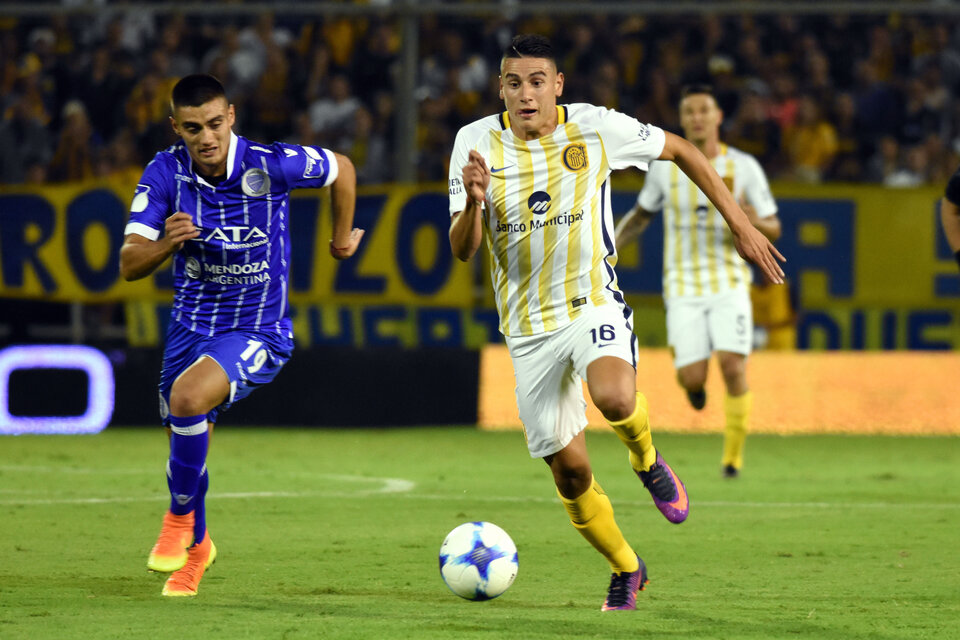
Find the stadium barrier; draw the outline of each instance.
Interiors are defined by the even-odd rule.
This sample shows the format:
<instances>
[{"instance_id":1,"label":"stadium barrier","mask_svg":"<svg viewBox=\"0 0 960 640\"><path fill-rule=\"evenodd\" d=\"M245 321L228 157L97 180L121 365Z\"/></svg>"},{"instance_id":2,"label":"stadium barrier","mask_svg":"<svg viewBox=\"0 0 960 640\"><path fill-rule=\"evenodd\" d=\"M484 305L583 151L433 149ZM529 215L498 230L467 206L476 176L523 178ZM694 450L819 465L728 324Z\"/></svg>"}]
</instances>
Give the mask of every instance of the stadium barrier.
<instances>
[{"instance_id":1,"label":"stadium barrier","mask_svg":"<svg viewBox=\"0 0 960 640\"><path fill-rule=\"evenodd\" d=\"M357 349L350 347L299 348L271 384L264 386L221 415L220 425L231 426L383 427L433 425L472 425L477 424L479 351L457 348L408 350L399 348ZM119 426L160 425L157 385L163 356L159 349L121 349L46 345L0 349L0 434L43 433L95 433L110 424Z\"/></svg>"},{"instance_id":2,"label":"stadium barrier","mask_svg":"<svg viewBox=\"0 0 960 640\"><path fill-rule=\"evenodd\" d=\"M960 405L957 401L956 372L960 370L960 353L883 352L794 352L757 352L749 357L748 380L755 399L750 420L750 432L787 435L821 433L905 435L960 435ZM707 386L708 404L700 413L692 409L676 380L670 352L665 349L642 349L638 358L637 387L648 397L652 430L691 433L722 433L725 418L723 411L724 384L716 364L712 362ZM515 379L506 346L490 346L483 349L480 364L480 402L478 423L484 429L520 429L515 397ZM591 428L608 428L599 411L589 401L587 415ZM590 398L584 385L584 398Z\"/></svg>"}]
</instances>

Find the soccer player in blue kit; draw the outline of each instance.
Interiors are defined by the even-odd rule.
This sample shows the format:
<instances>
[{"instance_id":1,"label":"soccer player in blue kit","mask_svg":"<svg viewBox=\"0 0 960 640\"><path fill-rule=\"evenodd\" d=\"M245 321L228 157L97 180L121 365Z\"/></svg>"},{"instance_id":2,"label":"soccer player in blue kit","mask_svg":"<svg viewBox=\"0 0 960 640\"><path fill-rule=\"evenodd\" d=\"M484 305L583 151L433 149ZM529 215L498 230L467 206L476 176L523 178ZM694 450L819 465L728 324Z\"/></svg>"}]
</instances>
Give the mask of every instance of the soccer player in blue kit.
<instances>
[{"instance_id":1,"label":"soccer player in blue kit","mask_svg":"<svg viewBox=\"0 0 960 640\"><path fill-rule=\"evenodd\" d=\"M210 432L220 411L273 379L292 354L293 338L287 298L290 259L289 196L291 189L331 187L333 231L329 252L338 261L354 255L364 232L353 227L357 175L349 158L323 148L280 143L262 145L232 133L236 113L217 78L207 75L189 75L173 87L171 125L182 141L156 155L144 170L133 199L120 258L121 275L128 281L150 276L168 257L173 256L175 294L167 336L160 385L161 417L170 434L170 453L166 473L172 501L148 561L149 570L171 573L161 593L166 596L195 596L202 576L218 553L205 526L205 501L209 480L206 462Z\"/></svg>"}]
</instances>

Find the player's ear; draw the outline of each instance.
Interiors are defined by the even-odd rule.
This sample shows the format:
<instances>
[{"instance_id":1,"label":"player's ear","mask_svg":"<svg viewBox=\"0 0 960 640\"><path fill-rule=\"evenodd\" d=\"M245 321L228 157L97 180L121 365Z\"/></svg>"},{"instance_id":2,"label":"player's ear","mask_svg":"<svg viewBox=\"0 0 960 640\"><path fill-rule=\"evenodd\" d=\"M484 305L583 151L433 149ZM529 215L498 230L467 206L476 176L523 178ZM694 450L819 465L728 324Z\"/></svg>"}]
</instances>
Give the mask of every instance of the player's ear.
<instances>
[{"instance_id":1,"label":"player's ear","mask_svg":"<svg viewBox=\"0 0 960 640\"><path fill-rule=\"evenodd\" d=\"M229 104L228 109L228 123L231 129L235 122L235 108L233 104Z\"/></svg>"},{"instance_id":2,"label":"player's ear","mask_svg":"<svg viewBox=\"0 0 960 640\"><path fill-rule=\"evenodd\" d=\"M178 137L182 137L178 124L176 120L173 116L169 116L169 120L172 128L174 132Z\"/></svg>"},{"instance_id":3,"label":"player's ear","mask_svg":"<svg viewBox=\"0 0 960 640\"><path fill-rule=\"evenodd\" d=\"M502 76L498 76L499 90L499 99L503 100L504 98Z\"/></svg>"},{"instance_id":4,"label":"player's ear","mask_svg":"<svg viewBox=\"0 0 960 640\"><path fill-rule=\"evenodd\" d=\"M556 87L555 96L559 97L562 95L564 83L564 76L562 72L558 72L556 80Z\"/></svg>"}]
</instances>

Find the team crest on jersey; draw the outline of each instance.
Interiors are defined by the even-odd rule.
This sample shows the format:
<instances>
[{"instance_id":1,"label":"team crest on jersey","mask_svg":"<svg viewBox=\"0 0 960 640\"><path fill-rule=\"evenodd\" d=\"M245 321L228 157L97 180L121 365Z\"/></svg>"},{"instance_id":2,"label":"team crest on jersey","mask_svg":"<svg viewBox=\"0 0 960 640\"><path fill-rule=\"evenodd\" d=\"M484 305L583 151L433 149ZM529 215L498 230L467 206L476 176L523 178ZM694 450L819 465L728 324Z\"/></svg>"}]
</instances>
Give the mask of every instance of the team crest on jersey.
<instances>
[{"instance_id":1,"label":"team crest on jersey","mask_svg":"<svg viewBox=\"0 0 960 640\"><path fill-rule=\"evenodd\" d=\"M201 275L201 267L199 261L194 257L188 257L185 263L185 271L187 276L192 279L199 279Z\"/></svg>"},{"instance_id":2,"label":"team crest on jersey","mask_svg":"<svg viewBox=\"0 0 960 640\"><path fill-rule=\"evenodd\" d=\"M588 158L585 144L581 143L572 143L565 146L562 152L562 160L564 167L571 171L578 172L588 167Z\"/></svg>"},{"instance_id":3,"label":"team crest on jersey","mask_svg":"<svg viewBox=\"0 0 960 640\"><path fill-rule=\"evenodd\" d=\"M325 171L325 162L323 157L315 148L306 145L303 149L307 157L303 174L303 178L318 178L322 177Z\"/></svg>"},{"instance_id":4,"label":"team crest on jersey","mask_svg":"<svg viewBox=\"0 0 960 640\"><path fill-rule=\"evenodd\" d=\"M266 171L256 168L251 168L244 173L241 179L241 186L244 193L249 196L253 197L257 197L265 195L270 191L270 178Z\"/></svg>"}]
</instances>

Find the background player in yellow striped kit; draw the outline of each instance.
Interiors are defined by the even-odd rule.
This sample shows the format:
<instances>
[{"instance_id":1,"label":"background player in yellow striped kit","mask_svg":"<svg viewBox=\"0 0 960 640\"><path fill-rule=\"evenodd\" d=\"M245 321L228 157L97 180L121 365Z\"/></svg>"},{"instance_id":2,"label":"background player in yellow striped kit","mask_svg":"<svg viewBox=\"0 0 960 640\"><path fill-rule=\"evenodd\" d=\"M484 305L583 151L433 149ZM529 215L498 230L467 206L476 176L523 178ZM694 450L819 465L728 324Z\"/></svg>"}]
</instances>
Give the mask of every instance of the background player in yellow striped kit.
<instances>
[{"instance_id":1,"label":"background player in yellow striped kit","mask_svg":"<svg viewBox=\"0 0 960 640\"><path fill-rule=\"evenodd\" d=\"M629 462L665 517L676 524L688 517L686 489L652 444L645 398L636 392L636 346L631 311L622 298L614 270L616 259L608 177L612 170L633 166L644 169L657 158L675 161L708 193L731 226L738 249L777 282L783 274L776 260L782 257L752 225L703 155L690 142L620 113L588 104L556 105L565 82L549 40L539 35L516 36L501 60L500 93L507 111L472 122L458 132L450 163L450 243L455 256L468 261L486 239L500 322L515 370L519 411L531 456L543 458L552 471L557 490L575 528L609 561L613 572L603 610L636 609L636 593L646 581L646 568L616 525L610 501L594 479L582 431L586 424L581 379L586 379L590 397L629 450Z\"/></svg>"},{"instance_id":2,"label":"background player in yellow striped kit","mask_svg":"<svg viewBox=\"0 0 960 640\"><path fill-rule=\"evenodd\" d=\"M715 351L726 387L724 444L721 465L724 477L737 477L743 464L743 453L752 401L746 377L746 361L752 347L753 320L750 296L751 270L738 253L733 238L722 215L693 180L672 163L653 162L636 203L616 227L616 243L619 248L634 240L648 225L655 212L664 210L664 263L663 292L667 313L667 331L678 379L695 409L702 410L706 401L705 385L711 353ZM735 199L742 203L752 225L772 242L782 233L776 205L763 170L754 157L720 142L720 126L723 116L709 86L697 85L684 88L679 108L684 135L706 156Z\"/></svg>"}]
</instances>

